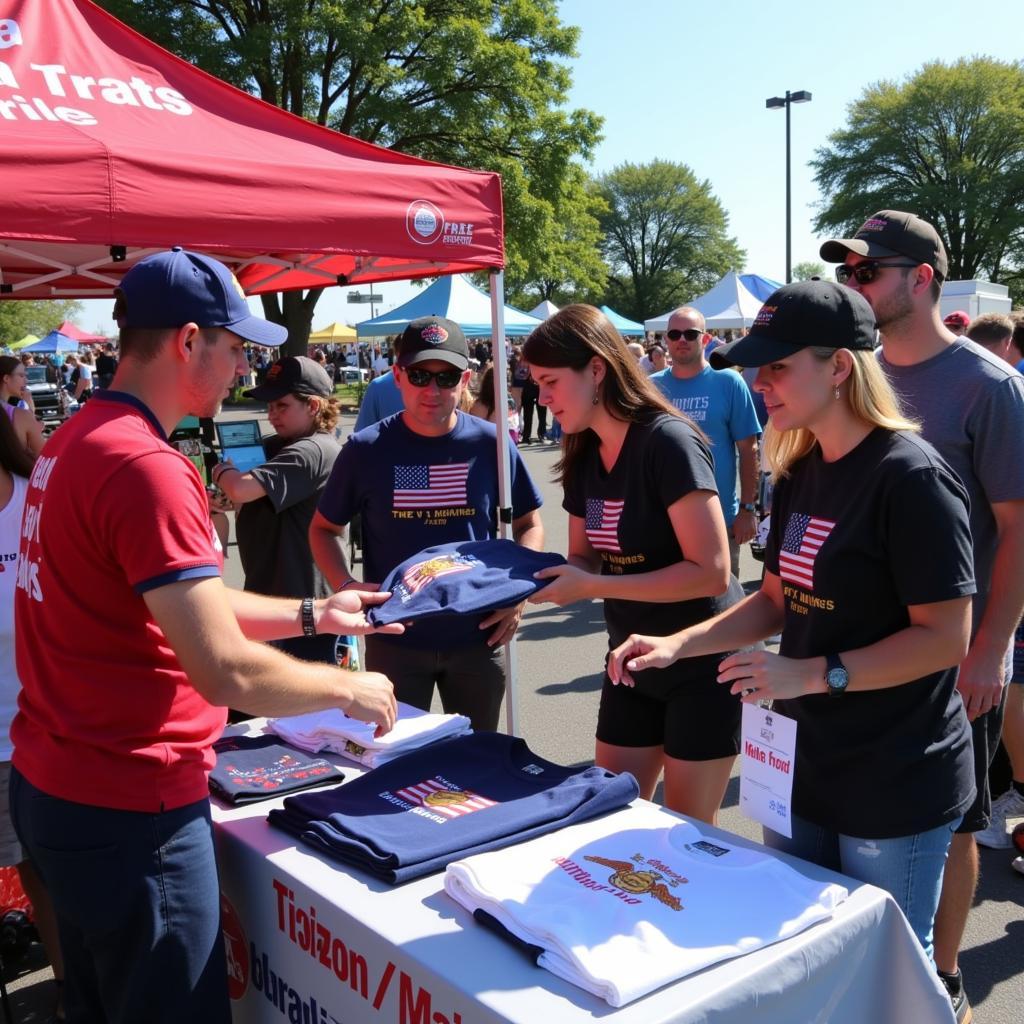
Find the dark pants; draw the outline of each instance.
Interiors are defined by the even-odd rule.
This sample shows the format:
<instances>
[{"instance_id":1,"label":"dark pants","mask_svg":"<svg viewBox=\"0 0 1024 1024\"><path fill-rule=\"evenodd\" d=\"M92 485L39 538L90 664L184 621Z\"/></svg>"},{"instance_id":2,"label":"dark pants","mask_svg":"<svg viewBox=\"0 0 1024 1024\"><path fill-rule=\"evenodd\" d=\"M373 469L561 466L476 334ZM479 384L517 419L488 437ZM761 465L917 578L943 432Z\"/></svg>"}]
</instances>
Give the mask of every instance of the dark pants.
<instances>
[{"instance_id":1,"label":"dark pants","mask_svg":"<svg viewBox=\"0 0 1024 1024\"><path fill-rule=\"evenodd\" d=\"M65 967L65 1007L71 1024L231 1024L224 949L220 923L220 901L208 799L157 814L108 809L70 802L46 795L12 768L9 800L16 831L48 890L56 912Z\"/></svg>"},{"instance_id":2,"label":"dark pants","mask_svg":"<svg viewBox=\"0 0 1024 1024\"><path fill-rule=\"evenodd\" d=\"M538 386L531 381L523 387L522 396L522 417L523 429L522 433L524 441L532 440L533 436L533 422L534 410L536 407L538 426L537 439L542 440L547 434L547 407L542 405L538 404L539 390Z\"/></svg>"},{"instance_id":3,"label":"dark pants","mask_svg":"<svg viewBox=\"0 0 1024 1024\"><path fill-rule=\"evenodd\" d=\"M469 717L474 731L493 731L497 729L500 709L505 690L504 647L489 648L484 642L449 650L419 649L368 635L366 639L366 669L386 675L393 682L396 699L426 711L430 710L435 683L445 712Z\"/></svg>"}]
</instances>

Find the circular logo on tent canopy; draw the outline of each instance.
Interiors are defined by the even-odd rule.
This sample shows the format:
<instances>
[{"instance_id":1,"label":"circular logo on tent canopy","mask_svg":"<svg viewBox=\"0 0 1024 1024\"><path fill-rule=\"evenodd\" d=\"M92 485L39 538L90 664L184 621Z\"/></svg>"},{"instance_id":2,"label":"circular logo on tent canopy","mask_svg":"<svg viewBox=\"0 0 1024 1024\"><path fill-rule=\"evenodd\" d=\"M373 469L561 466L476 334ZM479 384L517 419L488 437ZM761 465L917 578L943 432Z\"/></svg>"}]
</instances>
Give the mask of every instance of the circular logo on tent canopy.
<instances>
[{"instance_id":1,"label":"circular logo on tent canopy","mask_svg":"<svg viewBox=\"0 0 1024 1024\"><path fill-rule=\"evenodd\" d=\"M406 223L407 231L412 240L420 244L431 244L439 240L443 232L445 221L443 213L436 205L425 200L417 200L410 203L407 210Z\"/></svg>"}]
</instances>

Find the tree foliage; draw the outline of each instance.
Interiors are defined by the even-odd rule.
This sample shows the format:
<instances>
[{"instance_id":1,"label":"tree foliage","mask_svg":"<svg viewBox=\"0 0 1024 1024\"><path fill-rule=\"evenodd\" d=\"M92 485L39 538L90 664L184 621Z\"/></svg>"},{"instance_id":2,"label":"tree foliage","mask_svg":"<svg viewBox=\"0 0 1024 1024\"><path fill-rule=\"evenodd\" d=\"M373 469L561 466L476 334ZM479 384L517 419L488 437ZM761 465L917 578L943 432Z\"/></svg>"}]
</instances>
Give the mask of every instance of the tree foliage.
<instances>
[{"instance_id":1,"label":"tree foliage","mask_svg":"<svg viewBox=\"0 0 1024 1024\"><path fill-rule=\"evenodd\" d=\"M581 167L573 165L565 176L560 194L551 206L540 210L532 225L533 235L529 242L529 250L536 254L521 276L508 275L507 288L510 303L529 309L545 298L560 306L573 301L591 301L603 295L608 269L601 256L602 237L600 218L609 208Z\"/></svg>"},{"instance_id":2,"label":"tree foliage","mask_svg":"<svg viewBox=\"0 0 1024 1024\"><path fill-rule=\"evenodd\" d=\"M0 344L9 344L19 340L29 334L34 334L41 337L60 326L64 320L73 320L80 312L82 308L81 303L73 300L0 301Z\"/></svg>"},{"instance_id":3,"label":"tree foliage","mask_svg":"<svg viewBox=\"0 0 1024 1024\"><path fill-rule=\"evenodd\" d=\"M698 180L689 166L658 160L645 165L624 164L598 179L597 186L609 209L601 220L605 235L603 250L610 269L607 291L608 303L627 317L640 321L698 296L730 269L741 269L746 254L727 233L727 216L719 200L712 194L710 182Z\"/></svg>"},{"instance_id":4,"label":"tree foliage","mask_svg":"<svg viewBox=\"0 0 1024 1024\"><path fill-rule=\"evenodd\" d=\"M811 163L824 197L815 225L822 233L851 231L877 209L909 209L936 226L948 247L951 280L989 276L993 282L1019 276L1024 238L1024 65L975 56L952 64L928 63L902 83L885 81L869 86L849 108L846 126L833 133Z\"/></svg>"},{"instance_id":5,"label":"tree foliage","mask_svg":"<svg viewBox=\"0 0 1024 1024\"><path fill-rule=\"evenodd\" d=\"M565 61L574 56L579 30L560 24L555 0L212 0L101 0L102 5L150 38L214 74L295 114L365 140L432 160L502 173L508 273L517 282L543 281L551 277L559 213L571 212L565 223L587 234L579 196L577 156L588 156L599 137L600 119L590 111L565 108L571 78ZM266 297L263 306L269 318L289 325L291 346L302 350L320 290ZM564 244L573 252L572 236Z\"/></svg>"},{"instance_id":6,"label":"tree foliage","mask_svg":"<svg viewBox=\"0 0 1024 1024\"><path fill-rule=\"evenodd\" d=\"M792 268L792 277L794 282L806 281L816 277L821 278L825 278L827 273L825 265L818 261L805 261L795 264Z\"/></svg>"}]
</instances>

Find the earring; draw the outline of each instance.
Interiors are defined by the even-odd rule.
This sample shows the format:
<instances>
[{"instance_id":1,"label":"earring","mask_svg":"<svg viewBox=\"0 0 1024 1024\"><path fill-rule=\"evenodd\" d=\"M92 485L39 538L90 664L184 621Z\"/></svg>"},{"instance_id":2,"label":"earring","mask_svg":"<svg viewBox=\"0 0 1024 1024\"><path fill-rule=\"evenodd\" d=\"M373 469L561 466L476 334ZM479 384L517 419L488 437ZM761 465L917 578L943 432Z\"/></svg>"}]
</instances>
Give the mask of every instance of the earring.
<instances>
[{"instance_id":1,"label":"earring","mask_svg":"<svg viewBox=\"0 0 1024 1024\"><path fill-rule=\"evenodd\" d=\"M592 400L592 406L598 406L600 401L599 396L599 391L595 388Z\"/></svg>"},{"instance_id":2,"label":"earring","mask_svg":"<svg viewBox=\"0 0 1024 1024\"><path fill-rule=\"evenodd\" d=\"M840 398L840 389L837 383L834 387L834 397L837 402Z\"/></svg>"}]
</instances>

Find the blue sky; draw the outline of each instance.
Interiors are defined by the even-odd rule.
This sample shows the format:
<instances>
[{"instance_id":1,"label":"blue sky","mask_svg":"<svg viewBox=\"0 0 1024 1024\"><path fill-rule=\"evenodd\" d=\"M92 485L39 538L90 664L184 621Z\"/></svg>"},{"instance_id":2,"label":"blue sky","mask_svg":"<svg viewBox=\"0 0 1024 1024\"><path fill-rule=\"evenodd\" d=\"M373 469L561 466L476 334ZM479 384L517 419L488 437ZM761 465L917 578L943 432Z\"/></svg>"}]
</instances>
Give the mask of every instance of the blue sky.
<instances>
[{"instance_id":1,"label":"blue sky","mask_svg":"<svg viewBox=\"0 0 1024 1024\"><path fill-rule=\"evenodd\" d=\"M747 252L747 270L782 280L785 261L785 114L765 108L765 98L803 89L812 92L813 101L792 107L793 263L817 259L819 240L812 231L813 206L819 199L807 162L831 132L844 124L846 110L868 84L884 79L902 80L930 60L946 61L981 54L1004 60L1020 60L1024 7L1020 0L993 0L977 8L952 0L933 0L928 5L897 0L848 0L844 3L796 0L781 4L736 0L560 0L562 21L582 28L578 57L573 63L572 106L589 108L605 118L604 137L588 169L598 175L624 162L644 163L659 158L688 164L701 179L707 179L729 215L729 230ZM369 317L369 306L346 305L343 289L330 289L318 303L313 326ZM82 324L109 330L109 303L88 303ZM406 300L413 291L408 284L377 285L384 295L384 311Z\"/></svg>"}]
</instances>

